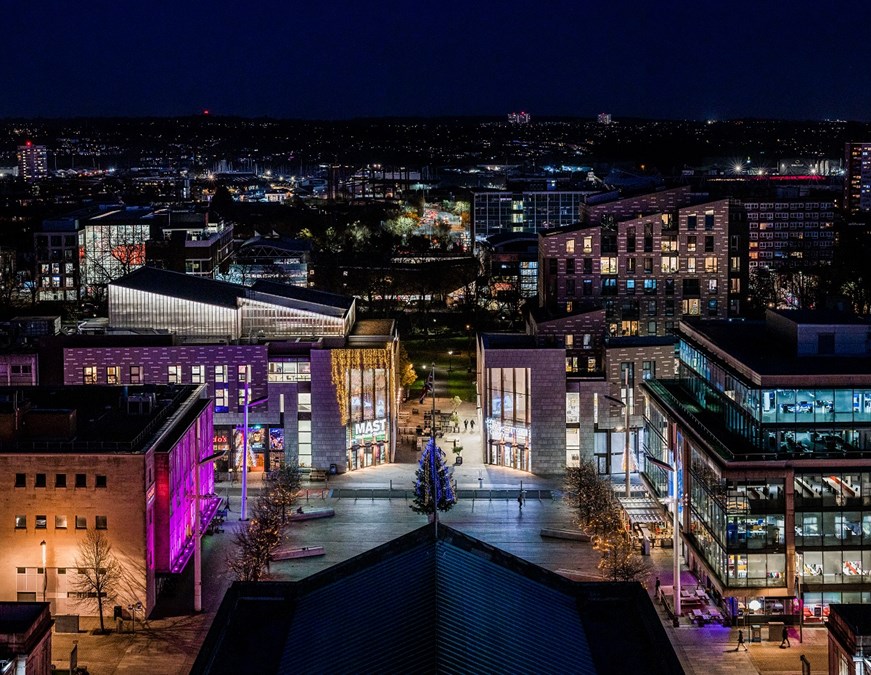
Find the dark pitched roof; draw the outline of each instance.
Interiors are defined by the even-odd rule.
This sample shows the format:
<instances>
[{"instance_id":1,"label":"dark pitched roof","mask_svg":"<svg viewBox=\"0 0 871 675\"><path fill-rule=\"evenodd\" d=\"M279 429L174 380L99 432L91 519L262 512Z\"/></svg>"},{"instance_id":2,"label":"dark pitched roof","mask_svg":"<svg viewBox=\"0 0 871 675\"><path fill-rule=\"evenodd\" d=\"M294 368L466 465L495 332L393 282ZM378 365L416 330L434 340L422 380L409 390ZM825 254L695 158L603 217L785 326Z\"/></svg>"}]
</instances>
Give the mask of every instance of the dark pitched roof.
<instances>
[{"instance_id":1,"label":"dark pitched roof","mask_svg":"<svg viewBox=\"0 0 871 675\"><path fill-rule=\"evenodd\" d=\"M265 294L319 306L320 308L327 307L340 310L344 313L354 305L354 298L346 296L261 279L256 281L251 288L253 292Z\"/></svg>"},{"instance_id":2,"label":"dark pitched roof","mask_svg":"<svg viewBox=\"0 0 871 675\"><path fill-rule=\"evenodd\" d=\"M213 305L235 308L240 297L245 297L247 290L244 286L157 268L146 266L137 269L122 277L111 282L111 286L121 287Z\"/></svg>"},{"instance_id":3,"label":"dark pitched roof","mask_svg":"<svg viewBox=\"0 0 871 675\"><path fill-rule=\"evenodd\" d=\"M192 673L286 673L429 672L682 673L681 668L646 592L637 584L594 583L584 584L569 580L442 525L436 536L430 524L299 582L242 584L237 582L229 589L193 668Z\"/></svg>"}]
</instances>

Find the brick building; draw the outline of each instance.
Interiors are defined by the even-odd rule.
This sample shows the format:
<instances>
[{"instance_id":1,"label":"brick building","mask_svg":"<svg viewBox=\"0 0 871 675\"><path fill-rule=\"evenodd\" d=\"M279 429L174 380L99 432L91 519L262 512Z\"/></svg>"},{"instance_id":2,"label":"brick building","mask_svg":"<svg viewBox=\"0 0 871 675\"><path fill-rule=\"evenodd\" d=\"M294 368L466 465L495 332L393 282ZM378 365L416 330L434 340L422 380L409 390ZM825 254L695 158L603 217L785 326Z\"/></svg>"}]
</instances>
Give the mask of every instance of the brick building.
<instances>
[{"instance_id":1,"label":"brick building","mask_svg":"<svg viewBox=\"0 0 871 675\"><path fill-rule=\"evenodd\" d=\"M598 303L605 309L606 333L611 336L661 336L671 334L680 316L725 317L740 310L740 294L746 285L746 268L740 254L744 234L733 201L724 199L613 222L610 218L645 206L639 198L621 208L591 214L603 224L592 224L540 233L538 305L551 311L571 313L576 303ZM687 194L678 190L655 194L657 205L667 197L676 202Z\"/></svg>"},{"instance_id":2,"label":"brick building","mask_svg":"<svg viewBox=\"0 0 871 675\"><path fill-rule=\"evenodd\" d=\"M0 387L0 474L4 483L0 496L0 600L48 601L54 614L95 614L97 606L76 587L80 540L89 529L105 533L123 569L121 596L111 601L120 604L142 602L149 614L153 609L163 579L184 569L193 552L196 507L194 466L212 454L212 405L201 386L119 387L97 386L89 387ZM214 493L214 466L207 462L199 468L200 504L203 527L209 522L219 503Z\"/></svg>"}]
</instances>

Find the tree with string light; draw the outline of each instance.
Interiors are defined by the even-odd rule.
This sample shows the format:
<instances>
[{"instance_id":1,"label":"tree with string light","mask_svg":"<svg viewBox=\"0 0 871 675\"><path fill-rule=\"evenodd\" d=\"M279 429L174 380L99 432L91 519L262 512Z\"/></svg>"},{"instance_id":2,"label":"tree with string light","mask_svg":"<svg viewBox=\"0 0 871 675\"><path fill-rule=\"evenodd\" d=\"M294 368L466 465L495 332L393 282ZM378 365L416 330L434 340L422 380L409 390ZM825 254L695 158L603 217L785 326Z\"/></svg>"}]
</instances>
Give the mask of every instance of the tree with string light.
<instances>
[{"instance_id":1,"label":"tree with string light","mask_svg":"<svg viewBox=\"0 0 871 675\"><path fill-rule=\"evenodd\" d=\"M444 452L437 446L434 438L430 438L421 456L416 474L414 497L410 508L417 513L426 514L433 519L437 519L437 511L446 512L453 506L456 500L448 469Z\"/></svg>"}]
</instances>

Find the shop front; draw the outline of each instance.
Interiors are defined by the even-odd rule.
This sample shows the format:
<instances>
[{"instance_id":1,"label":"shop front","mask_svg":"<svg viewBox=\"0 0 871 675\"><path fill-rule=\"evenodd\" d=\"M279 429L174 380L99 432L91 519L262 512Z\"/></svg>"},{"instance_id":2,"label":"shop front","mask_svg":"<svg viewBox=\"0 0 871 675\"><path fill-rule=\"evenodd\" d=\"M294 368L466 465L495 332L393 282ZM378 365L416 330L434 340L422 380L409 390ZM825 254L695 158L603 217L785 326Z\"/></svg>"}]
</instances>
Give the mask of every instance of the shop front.
<instances>
[{"instance_id":1,"label":"shop front","mask_svg":"<svg viewBox=\"0 0 871 675\"><path fill-rule=\"evenodd\" d=\"M348 430L347 455L347 470L354 470L388 463L389 451L389 428L386 418L381 418L373 420L351 423Z\"/></svg>"},{"instance_id":2,"label":"shop front","mask_svg":"<svg viewBox=\"0 0 871 675\"><path fill-rule=\"evenodd\" d=\"M505 424L493 418L486 420L488 445L487 463L525 471L531 471L531 461L530 428L523 426L517 426Z\"/></svg>"},{"instance_id":3,"label":"shop front","mask_svg":"<svg viewBox=\"0 0 871 675\"><path fill-rule=\"evenodd\" d=\"M285 450L284 429L280 427L271 427L263 425L249 425L248 436L248 453L243 453L244 434L242 426L216 426L214 433L214 452L224 453L228 458L229 467L237 471L241 467L243 455L247 455L247 464L249 471L277 470L283 464Z\"/></svg>"}]
</instances>

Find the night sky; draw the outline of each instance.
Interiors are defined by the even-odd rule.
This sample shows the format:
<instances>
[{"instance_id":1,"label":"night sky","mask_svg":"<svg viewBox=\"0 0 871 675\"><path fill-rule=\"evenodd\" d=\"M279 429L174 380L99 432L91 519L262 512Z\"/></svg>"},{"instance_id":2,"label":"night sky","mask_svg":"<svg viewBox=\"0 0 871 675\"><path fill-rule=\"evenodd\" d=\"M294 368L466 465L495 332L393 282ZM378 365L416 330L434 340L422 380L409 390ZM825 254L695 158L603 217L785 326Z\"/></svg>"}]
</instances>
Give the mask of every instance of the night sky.
<instances>
[{"instance_id":1,"label":"night sky","mask_svg":"<svg viewBox=\"0 0 871 675\"><path fill-rule=\"evenodd\" d=\"M380 116L502 115L513 110L528 110L535 116L590 116L606 110L619 117L718 119L745 117L871 120L871 3L756 0L751 2L574 0L513 1L445 0L434 2L339 0L240 1L162 0L4 2L0 15L0 116L185 115L209 109L212 114L306 118L338 118Z\"/></svg>"}]
</instances>

